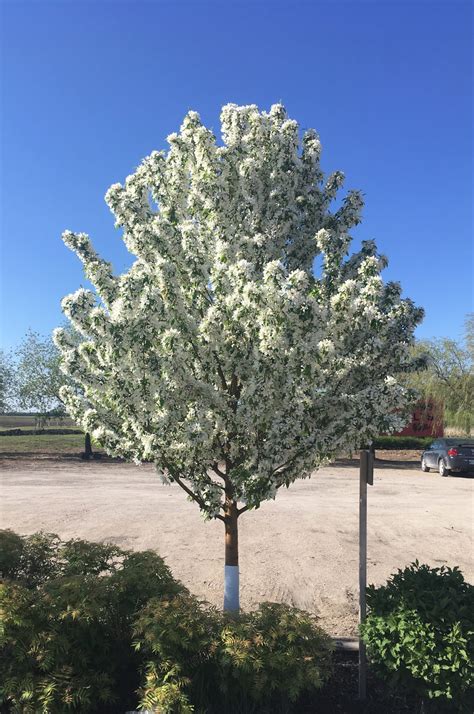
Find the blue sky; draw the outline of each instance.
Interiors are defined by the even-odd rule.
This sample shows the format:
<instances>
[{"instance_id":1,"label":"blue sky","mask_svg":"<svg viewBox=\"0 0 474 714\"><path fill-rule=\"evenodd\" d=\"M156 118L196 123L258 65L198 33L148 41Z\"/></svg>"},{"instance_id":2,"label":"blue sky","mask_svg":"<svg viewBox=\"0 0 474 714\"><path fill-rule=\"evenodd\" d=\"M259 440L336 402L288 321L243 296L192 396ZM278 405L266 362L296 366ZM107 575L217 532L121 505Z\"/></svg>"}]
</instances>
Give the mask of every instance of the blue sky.
<instances>
[{"instance_id":1,"label":"blue sky","mask_svg":"<svg viewBox=\"0 0 474 714\"><path fill-rule=\"evenodd\" d=\"M218 2L79 0L48 2L2 0L2 18L2 295L1 338L3 348L15 346L29 327L46 334L61 321L60 298L84 283L80 263L59 238L65 228L89 233L97 250L121 272L130 262L103 197L110 184L123 181L146 154L165 147L165 137L177 129L188 108L199 111L205 123L218 130L219 107L228 102L257 104L264 110L280 100L303 128L316 127L323 143L323 169L345 171L347 187L361 188L367 198L363 222L355 234L356 239L374 238L391 262L384 276L401 281L405 293L426 309L426 319L417 332L419 337L460 336L465 313L472 310L472 4L461 0L317 2L267 0Z\"/></svg>"}]
</instances>

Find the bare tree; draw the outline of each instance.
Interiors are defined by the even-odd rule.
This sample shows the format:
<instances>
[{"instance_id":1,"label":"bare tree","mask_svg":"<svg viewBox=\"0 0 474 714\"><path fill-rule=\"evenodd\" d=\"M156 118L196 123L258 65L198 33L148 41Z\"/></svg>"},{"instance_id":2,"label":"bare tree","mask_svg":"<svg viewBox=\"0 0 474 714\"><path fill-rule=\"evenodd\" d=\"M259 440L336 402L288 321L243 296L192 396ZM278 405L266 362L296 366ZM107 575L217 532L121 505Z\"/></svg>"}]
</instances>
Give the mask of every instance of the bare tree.
<instances>
[{"instance_id":1,"label":"bare tree","mask_svg":"<svg viewBox=\"0 0 474 714\"><path fill-rule=\"evenodd\" d=\"M446 423L455 427L469 436L474 422L474 316L471 314L466 317L464 335L462 340L458 341L448 338L443 338L431 340L423 340L416 343L414 350L417 356L425 356L425 368L409 376L410 383L427 399L436 399L444 404Z\"/></svg>"}]
</instances>

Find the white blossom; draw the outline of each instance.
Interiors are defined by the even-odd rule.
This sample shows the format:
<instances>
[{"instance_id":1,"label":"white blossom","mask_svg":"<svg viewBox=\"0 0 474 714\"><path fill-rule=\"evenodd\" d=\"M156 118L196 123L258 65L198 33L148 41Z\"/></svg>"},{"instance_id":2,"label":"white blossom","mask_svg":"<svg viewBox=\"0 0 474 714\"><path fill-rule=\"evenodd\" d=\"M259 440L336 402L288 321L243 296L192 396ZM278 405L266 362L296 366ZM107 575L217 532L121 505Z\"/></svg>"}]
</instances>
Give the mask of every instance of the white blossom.
<instances>
[{"instance_id":1,"label":"white blossom","mask_svg":"<svg viewBox=\"0 0 474 714\"><path fill-rule=\"evenodd\" d=\"M350 230L361 220L362 194L350 191L338 210L329 209L345 179L340 171L325 179L320 168L320 141L312 129L299 140L299 127L278 104L266 114L253 105L241 107L229 103L221 113L223 146L202 123L196 111L188 113L179 132L168 136L169 152L153 152L123 184L113 184L106 197L127 246L137 258L128 272L114 277L110 264L98 257L85 233L64 232L64 243L78 254L96 293L80 289L62 300L63 312L87 339L81 346L69 344L63 330L55 331L55 341L62 354L62 367L81 389L63 389L62 395L72 416L102 442L108 452L134 461L153 460L164 480L187 483L207 518L217 516L224 509L226 496L251 508L275 496L281 486L308 475L340 450L357 448L380 433L399 428L409 396L395 376L410 367L409 351L414 329L423 314L408 300L401 299L399 285L383 283L380 272L387 263L370 240L363 243L361 250L349 256ZM322 256L322 274L313 275L313 261Z\"/></svg>"}]
</instances>

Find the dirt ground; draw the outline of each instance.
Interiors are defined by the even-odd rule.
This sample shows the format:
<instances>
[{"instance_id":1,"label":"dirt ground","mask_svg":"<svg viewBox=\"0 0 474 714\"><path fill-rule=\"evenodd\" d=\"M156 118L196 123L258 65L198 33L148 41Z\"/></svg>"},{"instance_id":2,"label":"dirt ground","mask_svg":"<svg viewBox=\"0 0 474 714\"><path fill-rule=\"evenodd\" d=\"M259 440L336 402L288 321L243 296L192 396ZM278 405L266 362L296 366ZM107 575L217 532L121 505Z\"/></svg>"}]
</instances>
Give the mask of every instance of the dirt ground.
<instances>
[{"instance_id":1,"label":"dirt ground","mask_svg":"<svg viewBox=\"0 0 474 714\"><path fill-rule=\"evenodd\" d=\"M27 535L41 529L59 534L63 539L75 537L112 542L129 549L154 549L164 557L175 575L199 597L220 606L222 599L223 561L223 525L220 521L204 522L196 505L189 502L178 486L164 486L152 466L59 459L0 459L1 526ZM322 626L332 635L347 636L356 634L358 610L358 466L348 458L321 470L310 479L296 482L289 490L283 489L274 502L265 502L259 510L244 514L240 520L241 598L244 610L266 600L286 602L319 614ZM421 473L413 454L386 453L376 463L374 486L368 488L368 581L381 585L394 570L416 560L434 565L459 565L468 581L473 582L474 477L441 478L437 473Z\"/></svg>"}]
</instances>

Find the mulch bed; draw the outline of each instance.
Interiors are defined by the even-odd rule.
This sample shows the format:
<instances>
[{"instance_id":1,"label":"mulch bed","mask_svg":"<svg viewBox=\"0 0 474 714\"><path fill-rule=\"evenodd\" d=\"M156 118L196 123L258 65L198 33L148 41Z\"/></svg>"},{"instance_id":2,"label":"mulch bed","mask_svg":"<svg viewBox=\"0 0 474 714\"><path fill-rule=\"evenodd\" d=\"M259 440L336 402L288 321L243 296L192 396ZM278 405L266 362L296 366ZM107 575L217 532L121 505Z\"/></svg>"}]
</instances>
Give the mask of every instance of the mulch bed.
<instances>
[{"instance_id":1,"label":"mulch bed","mask_svg":"<svg viewBox=\"0 0 474 714\"><path fill-rule=\"evenodd\" d=\"M366 701L358 701L358 653L337 651L334 655L334 671L330 680L320 692L308 702L302 702L298 711L302 714L421 714L421 703L419 698L392 690L369 669L367 679Z\"/></svg>"}]
</instances>

